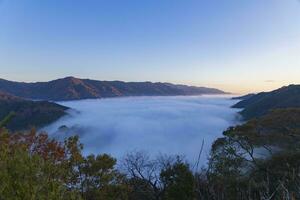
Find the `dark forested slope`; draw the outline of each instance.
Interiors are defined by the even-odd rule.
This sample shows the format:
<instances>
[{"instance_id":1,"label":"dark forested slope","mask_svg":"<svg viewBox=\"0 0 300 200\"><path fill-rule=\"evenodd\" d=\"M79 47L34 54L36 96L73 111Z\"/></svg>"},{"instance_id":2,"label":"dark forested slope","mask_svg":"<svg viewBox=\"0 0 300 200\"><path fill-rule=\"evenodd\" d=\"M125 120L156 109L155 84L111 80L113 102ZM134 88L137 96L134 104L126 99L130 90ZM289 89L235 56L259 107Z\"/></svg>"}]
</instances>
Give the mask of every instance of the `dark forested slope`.
<instances>
[{"instance_id":1,"label":"dark forested slope","mask_svg":"<svg viewBox=\"0 0 300 200\"><path fill-rule=\"evenodd\" d=\"M271 110L281 108L296 108L300 107L300 85L291 85L269 92L265 92L259 93L243 100L233 106L235 108L243 108L242 112L241 110L241 115L247 120L253 118L259 117L266 114L267 113Z\"/></svg>"},{"instance_id":2,"label":"dark forested slope","mask_svg":"<svg viewBox=\"0 0 300 200\"><path fill-rule=\"evenodd\" d=\"M40 127L56 120L67 113L64 111L68 108L57 104L45 101L35 101L25 100L3 92L0 92L0 119L3 119L11 113L13 113L13 116L6 126L8 129L15 130L27 129L33 126L36 127Z\"/></svg>"}]
</instances>

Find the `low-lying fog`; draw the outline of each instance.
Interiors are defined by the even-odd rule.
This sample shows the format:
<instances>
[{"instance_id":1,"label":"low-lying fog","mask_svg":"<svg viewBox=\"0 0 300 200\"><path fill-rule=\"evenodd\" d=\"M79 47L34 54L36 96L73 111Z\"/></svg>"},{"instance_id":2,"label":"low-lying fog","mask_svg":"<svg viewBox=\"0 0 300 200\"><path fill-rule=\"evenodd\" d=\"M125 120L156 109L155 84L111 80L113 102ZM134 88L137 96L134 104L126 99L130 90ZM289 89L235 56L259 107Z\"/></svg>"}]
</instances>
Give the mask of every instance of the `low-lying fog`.
<instances>
[{"instance_id":1,"label":"low-lying fog","mask_svg":"<svg viewBox=\"0 0 300 200\"><path fill-rule=\"evenodd\" d=\"M48 133L60 138L68 136L72 133L78 134L84 146L84 153L108 153L117 158L120 158L130 151L146 151L152 155L162 154L175 155L173 154L185 155L190 162L196 162L201 146L203 139L205 143L201 159L201 164L205 164L211 145L214 140L222 135L222 131L232 125L237 124L237 110L230 108L236 101L231 100L230 97L204 96L186 96L184 97L141 97L113 98L93 100L85 100L64 102L60 102L60 104L70 107L69 116L63 118L51 125L44 128Z\"/></svg>"}]
</instances>

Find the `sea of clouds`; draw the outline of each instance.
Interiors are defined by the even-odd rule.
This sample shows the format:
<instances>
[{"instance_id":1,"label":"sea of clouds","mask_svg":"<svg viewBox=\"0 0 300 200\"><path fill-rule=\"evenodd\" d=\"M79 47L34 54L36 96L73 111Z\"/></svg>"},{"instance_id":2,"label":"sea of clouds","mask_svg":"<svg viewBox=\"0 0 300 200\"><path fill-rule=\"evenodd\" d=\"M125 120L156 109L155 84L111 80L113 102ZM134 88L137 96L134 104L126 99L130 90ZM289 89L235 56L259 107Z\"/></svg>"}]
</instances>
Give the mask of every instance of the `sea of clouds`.
<instances>
[{"instance_id":1,"label":"sea of clouds","mask_svg":"<svg viewBox=\"0 0 300 200\"><path fill-rule=\"evenodd\" d=\"M201 158L201 164L204 165L209 154L211 145L215 139L222 136L222 132L232 125L238 123L238 110L229 107L237 102L226 96L185 96L183 97L140 97L114 98L60 102L60 104L70 107L69 115L48 126L43 129L56 138L63 138L74 134L78 134L82 143L84 144L84 154L108 153L117 158L121 158L127 153L134 151L145 151L152 155L164 154L173 155L183 155L191 162L196 162L201 146L204 139L204 146Z\"/></svg>"}]
</instances>

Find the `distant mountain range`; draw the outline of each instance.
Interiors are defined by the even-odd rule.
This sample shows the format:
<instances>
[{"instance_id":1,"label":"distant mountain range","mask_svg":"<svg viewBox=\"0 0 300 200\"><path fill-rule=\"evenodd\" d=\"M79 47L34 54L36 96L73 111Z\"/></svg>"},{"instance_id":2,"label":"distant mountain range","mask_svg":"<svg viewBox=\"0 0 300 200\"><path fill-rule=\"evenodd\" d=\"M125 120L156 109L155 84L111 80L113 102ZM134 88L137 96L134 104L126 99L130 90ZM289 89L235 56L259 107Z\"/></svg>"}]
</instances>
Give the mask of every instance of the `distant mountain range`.
<instances>
[{"instance_id":1,"label":"distant mountain range","mask_svg":"<svg viewBox=\"0 0 300 200\"><path fill-rule=\"evenodd\" d=\"M247 120L265 115L266 114L270 111L275 109L288 108L299 108L300 106L300 85L289 85L270 92L265 92L259 93L255 95L251 94L247 96L244 99L233 106L235 108L242 108L244 109L240 112L246 121Z\"/></svg>"},{"instance_id":2,"label":"distant mountain range","mask_svg":"<svg viewBox=\"0 0 300 200\"><path fill-rule=\"evenodd\" d=\"M6 128L13 130L19 130L28 129L32 127L40 127L46 125L55 121L59 118L66 114L65 111L69 108L57 104L45 101L35 101L25 100L21 98L2 92L0 92L0 121L10 114L14 115L8 122L8 124L6 124Z\"/></svg>"},{"instance_id":3,"label":"distant mountain range","mask_svg":"<svg viewBox=\"0 0 300 200\"><path fill-rule=\"evenodd\" d=\"M214 94L225 94L225 92L217 89L211 88L190 86L167 83L137 82L107 81L101 81L86 79L82 79L71 77L67 77L65 78L59 79L47 82L39 82L31 83L17 82L0 79L0 91L1 91L20 97L30 99L50 100L57 101L72 100L112 97L135 96L160 96L191 95Z\"/></svg>"}]
</instances>

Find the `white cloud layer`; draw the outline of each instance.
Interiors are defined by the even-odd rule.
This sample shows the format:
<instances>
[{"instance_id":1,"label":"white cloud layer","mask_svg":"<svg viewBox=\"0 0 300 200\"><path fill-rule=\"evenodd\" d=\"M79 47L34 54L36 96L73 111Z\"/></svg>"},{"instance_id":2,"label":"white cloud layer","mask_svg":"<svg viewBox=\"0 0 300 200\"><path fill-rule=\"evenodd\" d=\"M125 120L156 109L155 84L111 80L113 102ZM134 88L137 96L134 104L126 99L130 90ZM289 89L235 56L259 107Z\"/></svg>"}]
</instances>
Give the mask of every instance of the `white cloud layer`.
<instances>
[{"instance_id":1,"label":"white cloud layer","mask_svg":"<svg viewBox=\"0 0 300 200\"><path fill-rule=\"evenodd\" d=\"M56 137L62 137L69 136L71 132L79 133L81 141L84 145L84 153L108 153L117 158L120 158L130 151L148 151L151 155L164 154L168 154L172 155L176 154L183 155L191 162L196 162L201 146L202 140L205 141L204 149L201 160L201 164L205 164L211 145L214 140L222 135L222 131L230 126L237 123L237 110L229 107L236 102L227 97L205 96L192 96L187 97L140 97L118 98L62 102L60 103L72 108L69 116L63 118L51 125L43 129ZM69 129L68 133L63 133L57 131L61 125L66 125Z\"/></svg>"}]
</instances>

